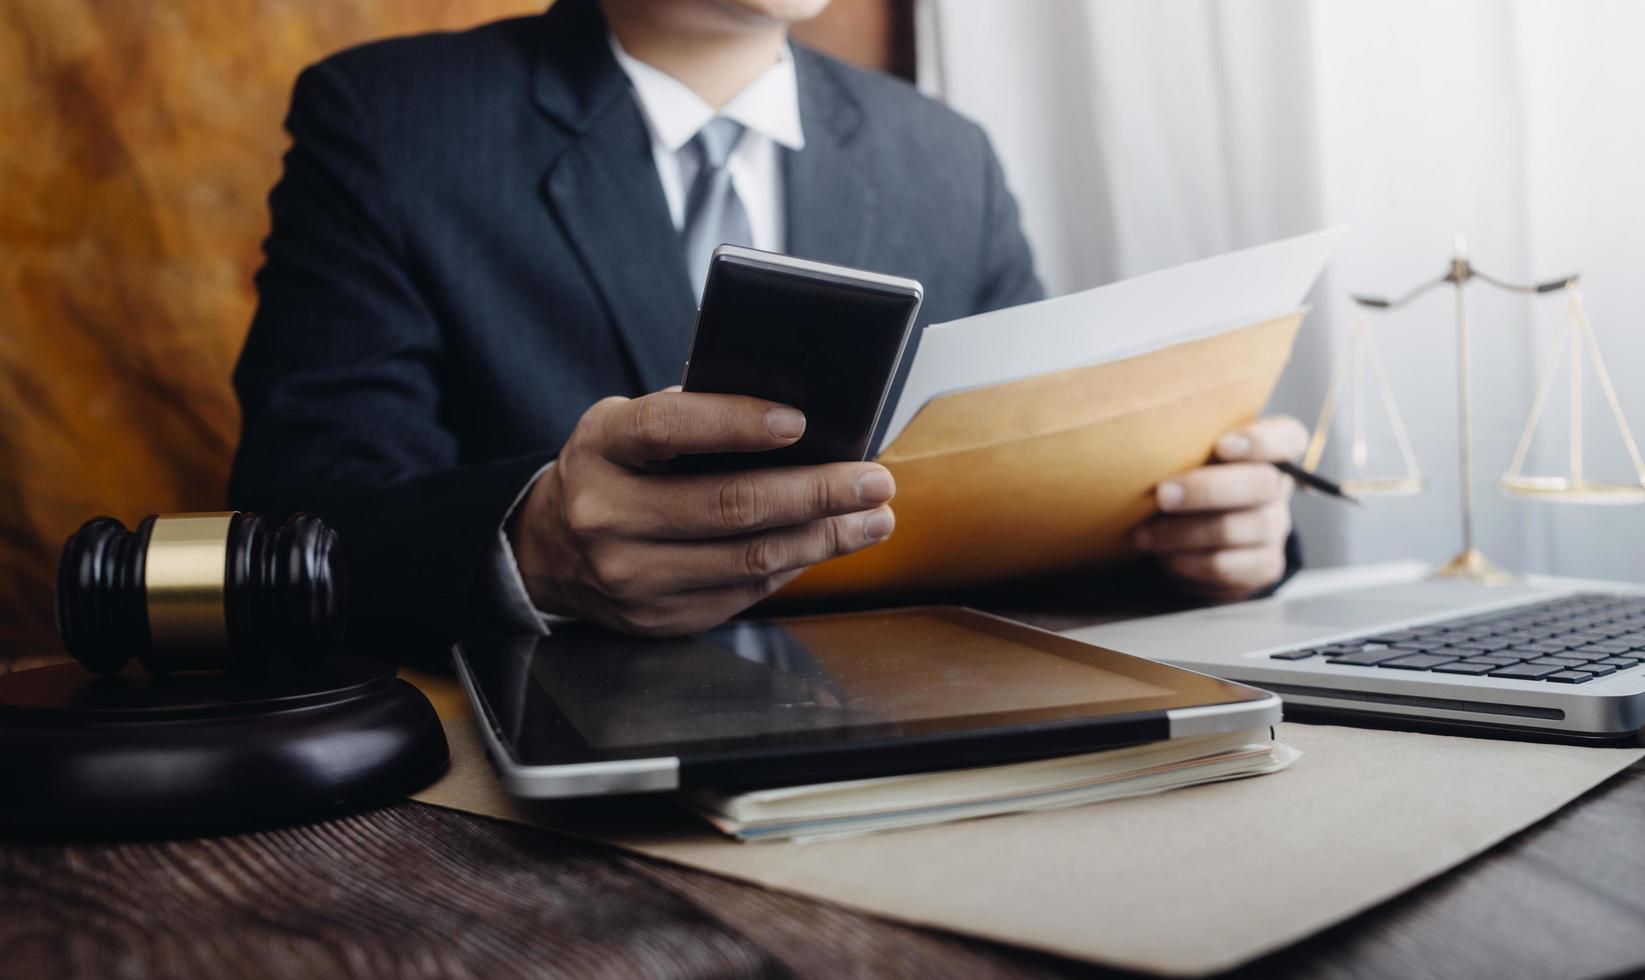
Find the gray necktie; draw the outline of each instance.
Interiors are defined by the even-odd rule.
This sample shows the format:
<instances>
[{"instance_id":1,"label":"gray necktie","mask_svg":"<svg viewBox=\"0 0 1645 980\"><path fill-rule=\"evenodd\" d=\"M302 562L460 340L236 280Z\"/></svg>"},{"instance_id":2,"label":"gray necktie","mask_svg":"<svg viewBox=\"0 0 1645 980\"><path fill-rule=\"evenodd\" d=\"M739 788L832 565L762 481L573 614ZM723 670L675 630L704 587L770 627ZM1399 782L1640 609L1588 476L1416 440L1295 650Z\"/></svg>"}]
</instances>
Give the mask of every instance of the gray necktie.
<instances>
[{"instance_id":1,"label":"gray necktie","mask_svg":"<svg viewBox=\"0 0 1645 980\"><path fill-rule=\"evenodd\" d=\"M713 250L722 243L752 246L752 234L746 212L732 184L731 174L726 165L744 130L742 125L728 118L716 117L703 126L689 143L697 152L699 168L686 197L683 226L680 236L686 266L699 302Z\"/></svg>"}]
</instances>

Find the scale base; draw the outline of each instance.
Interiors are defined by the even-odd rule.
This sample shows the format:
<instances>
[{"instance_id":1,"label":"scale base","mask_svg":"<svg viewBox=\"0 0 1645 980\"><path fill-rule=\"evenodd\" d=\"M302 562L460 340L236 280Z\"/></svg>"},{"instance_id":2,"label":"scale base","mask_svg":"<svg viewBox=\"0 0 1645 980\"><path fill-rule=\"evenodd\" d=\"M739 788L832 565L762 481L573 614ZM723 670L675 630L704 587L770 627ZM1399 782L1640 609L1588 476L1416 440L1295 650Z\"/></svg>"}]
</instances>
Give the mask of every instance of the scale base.
<instances>
[{"instance_id":1,"label":"scale base","mask_svg":"<svg viewBox=\"0 0 1645 980\"><path fill-rule=\"evenodd\" d=\"M1477 549L1468 549L1451 558L1434 571L1431 577L1457 579L1491 585L1507 584L1516 580L1516 576L1494 564Z\"/></svg>"}]
</instances>

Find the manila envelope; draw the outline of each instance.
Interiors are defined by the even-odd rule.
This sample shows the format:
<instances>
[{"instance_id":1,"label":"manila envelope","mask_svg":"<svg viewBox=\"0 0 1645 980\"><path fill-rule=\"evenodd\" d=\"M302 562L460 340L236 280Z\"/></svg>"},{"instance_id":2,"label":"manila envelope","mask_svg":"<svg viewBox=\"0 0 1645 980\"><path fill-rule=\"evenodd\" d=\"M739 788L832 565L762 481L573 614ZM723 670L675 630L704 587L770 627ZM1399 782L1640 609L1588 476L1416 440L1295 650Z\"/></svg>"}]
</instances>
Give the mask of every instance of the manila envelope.
<instances>
[{"instance_id":1,"label":"manila envelope","mask_svg":"<svg viewBox=\"0 0 1645 980\"><path fill-rule=\"evenodd\" d=\"M882 596L971 586L1116 562L1134 554L1128 532L1155 511L1153 489L1165 476L1206 463L1216 439L1229 429L1253 419L1267 401L1287 361L1303 311L1130 357L944 395L929 402L878 458L895 476L897 527L888 541L814 567L777 594L779 600L874 594Z\"/></svg>"}]
</instances>

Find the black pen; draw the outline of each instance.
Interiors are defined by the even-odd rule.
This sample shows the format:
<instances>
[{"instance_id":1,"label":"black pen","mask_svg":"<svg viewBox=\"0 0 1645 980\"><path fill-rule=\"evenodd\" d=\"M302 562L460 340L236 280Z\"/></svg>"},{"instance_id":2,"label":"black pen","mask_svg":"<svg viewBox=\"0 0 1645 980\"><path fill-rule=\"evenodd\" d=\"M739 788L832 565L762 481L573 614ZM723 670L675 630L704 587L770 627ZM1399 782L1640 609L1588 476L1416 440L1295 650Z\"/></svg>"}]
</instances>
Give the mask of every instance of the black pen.
<instances>
[{"instance_id":1,"label":"black pen","mask_svg":"<svg viewBox=\"0 0 1645 980\"><path fill-rule=\"evenodd\" d=\"M1280 471L1289 476L1305 489L1327 496L1336 498L1361 507L1365 506L1360 500L1348 494L1336 483L1308 471L1293 463L1287 462L1277 462L1272 464Z\"/></svg>"}]
</instances>

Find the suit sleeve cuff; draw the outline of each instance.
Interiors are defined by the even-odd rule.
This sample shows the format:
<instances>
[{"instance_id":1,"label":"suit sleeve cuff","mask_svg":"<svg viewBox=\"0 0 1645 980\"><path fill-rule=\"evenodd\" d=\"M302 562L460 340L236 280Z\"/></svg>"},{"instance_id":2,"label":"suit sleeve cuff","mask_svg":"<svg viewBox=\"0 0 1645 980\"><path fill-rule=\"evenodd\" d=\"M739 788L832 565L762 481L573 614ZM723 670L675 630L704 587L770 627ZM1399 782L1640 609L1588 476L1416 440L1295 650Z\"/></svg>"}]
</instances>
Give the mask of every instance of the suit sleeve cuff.
<instances>
[{"instance_id":1,"label":"suit sleeve cuff","mask_svg":"<svg viewBox=\"0 0 1645 980\"><path fill-rule=\"evenodd\" d=\"M531 600L506 530L508 523L537 482L553 465L552 461L536 471L512 501L497 528L485 568L487 591L494 601L494 619L505 633L523 635L532 634L547 635L553 625L570 621L567 617L546 613L536 608Z\"/></svg>"},{"instance_id":2,"label":"suit sleeve cuff","mask_svg":"<svg viewBox=\"0 0 1645 980\"><path fill-rule=\"evenodd\" d=\"M1272 597L1292 579L1303 566L1304 560L1301 541L1298 532L1293 529L1287 539L1285 546L1285 568L1280 578L1269 586L1249 598L1256 599Z\"/></svg>"}]
</instances>

